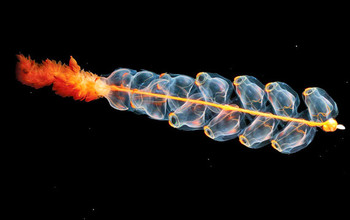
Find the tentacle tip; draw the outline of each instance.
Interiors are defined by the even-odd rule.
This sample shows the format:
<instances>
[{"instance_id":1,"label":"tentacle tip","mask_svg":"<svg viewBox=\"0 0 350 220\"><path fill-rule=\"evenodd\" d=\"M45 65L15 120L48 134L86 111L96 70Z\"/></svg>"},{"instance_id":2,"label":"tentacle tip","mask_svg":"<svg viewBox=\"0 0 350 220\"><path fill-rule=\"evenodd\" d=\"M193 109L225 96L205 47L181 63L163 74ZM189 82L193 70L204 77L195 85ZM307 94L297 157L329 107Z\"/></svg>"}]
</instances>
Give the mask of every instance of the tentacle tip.
<instances>
[{"instance_id":1,"label":"tentacle tip","mask_svg":"<svg viewBox=\"0 0 350 220\"><path fill-rule=\"evenodd\" d=\"M72 71L76 73L80 71L81 69L77 62L73 57L74 56L70 56L69 64L69 68L70 67Z\"/></svg>"},{"instance_id":2,"label":"tentacle tip","mask_svg":"<svg viewBox=\"0 0 350 220\"><path fill-rule=\"evenodd\" d=\"M338 123L335 119L332 118L330 119L325 122L324 123L322 127L323 130L327 132L333 132L337 130L337 129L344 130L346 126L339 124Z\"/></svg>"},{"instance_id":3,"label":"tentacle tip","mask_svg":"<svg viewBox=\"0 0 350 220\"><path fill-rule=\"evenodd\" d=\"M340 124L338 124L336 128L340 130L345 130L346 129L344 125Z\"/></svg>"}]
</instances>

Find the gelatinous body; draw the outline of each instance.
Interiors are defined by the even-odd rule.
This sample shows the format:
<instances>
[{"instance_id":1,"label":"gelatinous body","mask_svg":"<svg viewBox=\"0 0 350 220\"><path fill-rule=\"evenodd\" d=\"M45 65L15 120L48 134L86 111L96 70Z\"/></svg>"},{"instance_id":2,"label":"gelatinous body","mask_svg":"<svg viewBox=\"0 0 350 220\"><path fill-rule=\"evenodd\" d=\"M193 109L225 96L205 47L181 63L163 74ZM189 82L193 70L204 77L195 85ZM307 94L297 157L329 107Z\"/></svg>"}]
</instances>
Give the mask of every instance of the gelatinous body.
<instances>
[{"instance_id":1,"label":"gelatinous body","mask_svg":"<svg viewBox=\"0 0 350 220\"><path fill-rule=\"evenodd\" d=\"M297 93L286 84L282 82L274 82L264 85L253 76L237 76L232 84L226 79L215 74L200 72L195 79L185 76L166 74L157 78L154 74L144 77L142 86L131 87L130 91L136 88L140 91L148 92L153 94L135 94L129 92L130 97L139 97L136 99L142 101L142 106L150 106L157 109L158 115L156 116L148 111L142 112L156 119L167 119L163 116L168 113L169 124L173 127L187 130L202 129L207 136L218 141L224 141L239 137L239 141L244 145L250 148L259 148L270 143L279 152L288 154L296 152L306 147L312 140L316 131L315 127L304 122L308 121L317 123L327 121L330 126L330 119L337 115L337 108L335 103L324 90L317 88L309 88L303 93L305 102L308 107L308 114L297 111L300 101ZM229 100L232 95L236 95L244 110ZM141 104L131 104L132 107L138 109ZM112 88L108 98L113 95L114 90ZM165 97L153 97L164 93ZM285 120L281 122L284 118L293 118L294 120Z\"/></svg>"},{"instance_id":2,"label":"gelatinous body","mask_svg":"<svg viewBox=\"0 0 350 220\"><path fill-rule=\"evenodd\" d=\"M301 123L294 122L290 122L281 132L277 133L271 142L271 143L274 148L282 153L286 153L289 154L294 153L308 146L311 142L314 137L316 131L315 127L311 127Z\"/></svg>"},{"instance_id":3,"label":"gelatinous body","mask_svg":"<svg viewBox=\"0 0 350 220\"><path fill-rule=\"evenodd\" d=\"M308 107L309 116L310 116L313 121L322 122L326 121L331 118L335 118L338 114L338 109L336 104L332 98L327 94L325 90L315 87L311 87L313 88L307 88L303 93L303 95L305 103Z\"/></svg>"},{"instance_id":4,"label":"gelatinous body","mask_svg":"<svg viewBox=\"0 0 350 220\"><path fill-rule=\"evenodd\" d=\"M234 79L234 83L237 94L239 97L242 103L244 108L257 111L261 110L265 107L266 99L266 95L264 91L264 87L255 77L249 76L238 76Z\"/></svg>"},{"instance_id":5,"label":"gelatinous body","mask_svg":"<svg viewBox=\"0 0 350 220\"><path fill-rule=\"evenodd\" d=\"M243 134L239 136L239 139L242 144L250 148L258 148L263 146L266 145L273 135L274 130L275 131L277 123L275 119L261 116L258 116L249 126L244 129Z\"/></svg>"},{"instance_id":6,"label":"gelatinous body","mask_svg":"<svg viewBox=\"0 0 350 220\"><path fill-rule=\"evenodd\" d=\"M195 81L193 78L186 76L179 75L172 78L169 74L166 74L165 78L166 77L168 81L167 86L163 88L167 91L167 95L168 95L176 97L185 98L185 99L189 98L189 94L192 94L193 84L194 86ZM170 111L174 111L183 105L184 103L185 102L176 100L170 99L168 99L168 103L169 109ZM164 77L165 76L161 77L164 78Z\"/></svg>"},{"instance_id":7,"label":"gelatinous body","mask_svg":"<svg viewBox=\"0 0 350 220\"><path fill-rule=\"evenodd\" d=\"M120 87L130 88L130 84L134 74L136 73L136 71L132 71L128 69L118 69L111 73L107 79L106 80L107 84L110 85L114 85ZM123 92L114 90L115 91L111 91L105 96L109 102L112 107L118 110L128 110L130 106L130 97L128 93Z\"/></svg>"},{"instance_id":8,"label":"gelatinous body","mask_svg":"<svg viewBox=\"0 0 350 220\"><path fill-rule=\"evenodd\" d=\"M277 150L283 153L293 153L298 151L306 147L312 140L315 134L315 129L308 126L303 126L306 124L295 122L290 122L281 130L274 135L271 142L273 147ZM275 114L284 116L295 117L299 116L297 111L300 101L297 93L286 84L281 82L273 82L267 84L265 88L269 100L274 109Z\"/></svg>"},{"instance_id":9,"label":"gelatinous body","mask_svg":"<svg viewBox=\"0 0 350 220\"><path fill-rule=\"evenodd\" d=\"M281 82L271 82L273 83L268 83L265 88L266 94L267 92L269 102L270 102L273 107L275 114L285 116L293 117L297 115L297 109L299 105L300 101L297 93L293 90L286 84Z\"/></svg>"},{"instance_id":10,"label":"gelatinous body","mask_svg":"<svg viewBox=\"0 0 350 220\"><path fill-rule=\"evenodd\" d=\"M170 125L176 128L189 129L193 130L194 129L198 129L202 128L205 124L206 122L205 115L207 107L207 106L200 104L191 102L187 102L184 104L169 115L169 121ZM199 93L196 93L191 96L188 98L195 100L204 100L203 96Z\"/></svg>"},{"instance_id":11,"label":"gelatinous body","mask_svg":"<svg viewBox=\"0 0 350 220\"><path fill-rule=\"evenodd\" d=\"M320 127L326 132L346 128L334 119L338 113L337 105L331 97L322 89L314 87L304 90L303 96L307 109L301 113L297 112L300 101L297 93L286 84L281 82L274 82L264 85L254 77L245 75L235 77L233 83L217 74L202 72L197 74L196 79L188 76L164 73L159 75L149 71L137 71L123 68L116 70L107 77L99 77L91 73L81 70L72 57L69 66L47 60L44 64L39 64L19 54L19 62L17 66L17 78L25 84L38 88L52 84L55 91L62 96L72 96L76 99L90 101L104 96L113 108L123 111L127 110L146 115L153 119L162 120L167 120L172 127L186 130L203 129L205 134L212 139L219 141L226 141L238 137L241 143L250 148L259 148L269 143L279 152L288 154L297 152L310 144L316 132L316 127Z\"/></svg>"},{"instance_id":12,"label":"gelatinous body","mask_svg":"<svg viewBox=\"0 0 350 220\"><path fill-rule=\"evenodd\" d=\"M229 140L237 137L237 136L241 131L242 130L241 125L243 117L242 113L235 111L231 111L223 110L217 115L203 128L206 135L214 140L223 141Z\"/></svg>"}]
</instances>

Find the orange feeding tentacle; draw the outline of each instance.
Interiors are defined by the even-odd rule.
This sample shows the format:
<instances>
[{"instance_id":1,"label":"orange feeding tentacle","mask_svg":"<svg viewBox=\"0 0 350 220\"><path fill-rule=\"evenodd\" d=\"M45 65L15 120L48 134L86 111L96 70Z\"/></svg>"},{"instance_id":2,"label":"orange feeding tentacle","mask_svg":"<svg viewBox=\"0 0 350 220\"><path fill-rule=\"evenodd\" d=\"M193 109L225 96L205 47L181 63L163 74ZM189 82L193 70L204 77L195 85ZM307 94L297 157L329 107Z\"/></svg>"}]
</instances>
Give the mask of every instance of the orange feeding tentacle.
<instances>
[{"instance_id":1,"label":"orange feeding tentacle","mask_svg":"<svg viewBox=\"0 0 350 220\"><path fill-rule=\"evenodd\" d=\"M16 69L17 79L24 84L31 86L37 89L46 86L53 85L52 89L59 95L66 97L72 97L76 100L84 100L88 102L100 98L109 92L107 88L97 75L93 74L93 73L82 70L73 57L70 57L69 65L68 66L59 62L52 61L48 59L40 64L36 63L35 61L20 54L17 56L19 61Z\"/></svg>"}]
</instances>

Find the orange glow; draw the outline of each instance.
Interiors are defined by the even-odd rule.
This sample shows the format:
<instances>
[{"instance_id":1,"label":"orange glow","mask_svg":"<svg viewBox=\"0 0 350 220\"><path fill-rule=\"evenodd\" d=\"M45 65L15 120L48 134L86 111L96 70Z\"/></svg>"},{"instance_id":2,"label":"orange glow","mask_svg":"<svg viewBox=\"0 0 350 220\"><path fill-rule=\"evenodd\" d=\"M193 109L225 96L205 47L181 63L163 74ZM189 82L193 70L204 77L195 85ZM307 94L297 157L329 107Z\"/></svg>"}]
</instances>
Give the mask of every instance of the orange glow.
<instances>
[{"instance_id":1,"label":"orange glow","mask_svg":"<svg viewBox=\"0 0 350 220\"><path fill-rule=\"evenodd\" d=\"M196 76L195 84L198 86L200 86L200 85L204 83L199 81L202 81L198 79L201 77L200 76L204 74L206 72L199 72Z\"/></svg>"},{"instance_id":2,"label":"orange glow","mask_svg":"<svg viewBox=\"0 0 350 220\"><path fill-rule=\"evenodd\" d=\"M315 91L313 88L306 88L303 93L304 96L307 96L311 94Z\"/></svg>"},{"instance_id":3,"label":"orange glow","mask_svg":"<svg viewBox=\"0 0 350 220\"><path fill-rule=\"evenodd\" d=\"M265 87L265 91L267 92L271 92L275 87L275 84L271 83L267 83Z\"/></svg>"},{"instance_id":4,"label":"orange glow","mask_svg":"<svg viewBox=\"0 0 350 220\"><path fill-rule=\"evenodd\" d=\"M207 126L204 126L203 128L205 135L206 135L211 138L214 139L215 137L213 134L212 130Z\"/></svg>"},{"instance_id":5,"label":"orange glow","mask_svg":"<svg viewBox=\"0 0 350 220\"><path fill-rule=\"evenodd\" d=\"M130 105L132 108L136 108L136 107L130 99Z\"/></svg>"},{"instance_id":6,"label":"orange glow","mask_svg":"<svg viewBox=\"0 0 350 220\"><path fill-rule=\"evenodd\" d=\"M280 148L280 146L277 141L273 140L271 140L271 144L274 149L279 150Z\"/></svg>"},{"instance_id":7,"label":"orange glow","mask_svg":"<svg viewBox=\"0 0 350 220\"><path fill-rule=\"evenodd\" d=\"M236 86L240 85L242 83L246 80L246 77L238 76L234 78L233 84Z\"/></svg>"},{"instance_id":8,"label":"orange glow","mask_svg":"<svg viewBox=\"0 0 350 220\"><path fill-rule=\"evenodd\" d=\"M322 127L323 130L327 132L332 132L336 130L338 125L337 121L334 119L329 119L331 120L327 120Z\"/></svg>"},{"instance_id":9,"label":"orange glow","mask_svg":"<svg viewBox=\"0 0 350 220\"><path fill-rule=\"evenodd\" d=\"M168 122L171 127L177 128L178 126L176 124L177 120L178 120L176 115L172 112L169 114L169 118L173 118L173 120L169 120ZM173 121L174 119L174 123Z\"/></svg>"},{"instance_id":10,"label":"orange glow","mask_svg":"<svg viewBox=\"0 0 350 220\"><path fill-rule=\"evenodd\" d=\"M224 110L231 111L236 111L249 114L251 115L260 116L286 121L291 121L305 124L309 126L316 127L314 126L320 127L326 131L334 131L334 125L335 119L330 119L325 122L316 122L307 120L300 118L295 118L283 116L276 115L268 112L263 112L255 111L225 104L220 104L199 100L172 96L161 94L153 93L145 91L134 89L130 89L113 85L110 85L110 90L115 91L125 92L135 94L139 94L147 96L157 97L166 99L179 100L177 101L189 102L209 106L216 107ZM335 124L335 128L337 127Z\"/></svg>"},{"instance_id":11,"label":"orange glow","mask_svg":"<svg viewBox=\"0 0 350 220\"><path fill-rule=\"evenodd\" d=\"M17 79L24 84L31 86L37 89L46 86L53 85L52 89L59 95L65 97L70 96L77 100L84 100L88 102L97 99L109 93L109 89L101 79L100 81L100 77L92 73L82 70L73 57L70 57L69 65L67 65L47 59L40 64L37 63L29 57L27 58L21 54L17 55L18 61L16 69Z\"/></svg>"},{"instance_id":12,"label":"orange glow","mask_svg":"<svg viewBox=\"0 0 350 220\"><path fill-rule=\"evenodd\" d=\"M249 147L250 145L249 141L248 140L244 135L240 135L239 138L239 140L241 144Z\"/></svg>"}]
</instances>

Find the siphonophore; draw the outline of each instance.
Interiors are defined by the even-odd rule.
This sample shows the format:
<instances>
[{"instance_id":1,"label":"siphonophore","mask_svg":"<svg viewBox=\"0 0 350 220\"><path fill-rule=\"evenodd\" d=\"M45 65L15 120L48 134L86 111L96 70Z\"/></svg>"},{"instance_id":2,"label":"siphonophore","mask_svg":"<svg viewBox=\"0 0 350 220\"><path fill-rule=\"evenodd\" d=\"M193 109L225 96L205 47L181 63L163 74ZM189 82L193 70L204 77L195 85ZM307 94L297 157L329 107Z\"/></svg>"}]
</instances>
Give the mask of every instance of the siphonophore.
<instances>
[{"instance_id":1,"label":"siphonophore","mask_svg":"<svg viewBox=\"0 0 350 220\"><path fill-rule=\"evenodd\" d=\"M65 97L70 96L77 100L91 101L102 97L106 98L113 108L123 111L132 111L139 114L145 114L155 120L166 120L172 127L184 130L196 130L201 129L210 138L217 141L225 141L237 138L245 146L249 148L259 148L269 144L279 152L289 154L297 152L310 144L314 137L318 127L327 132L332 132L338 129L346 129L343 125L338 124L334 118L338 115L338 109L336 103L322 88L314 87L305 89L302 95L307 108L299 113L298 108L300 101L298 94L284 82L273 82L263 85L256 77L245 75L237 76L231 81L215 73L199 72L195 78L183 75L165 73L159 74L144 70L139 71L123 68L117 69L107 77L101 77L89 72L82 70L72 56L68 65L53 61L48 59L40 64L22 55L18 55L18 61L16 69L17 79L24 84L37 88L52 85L52 89L59 95Z\"/></svg>"}]
</instances>

